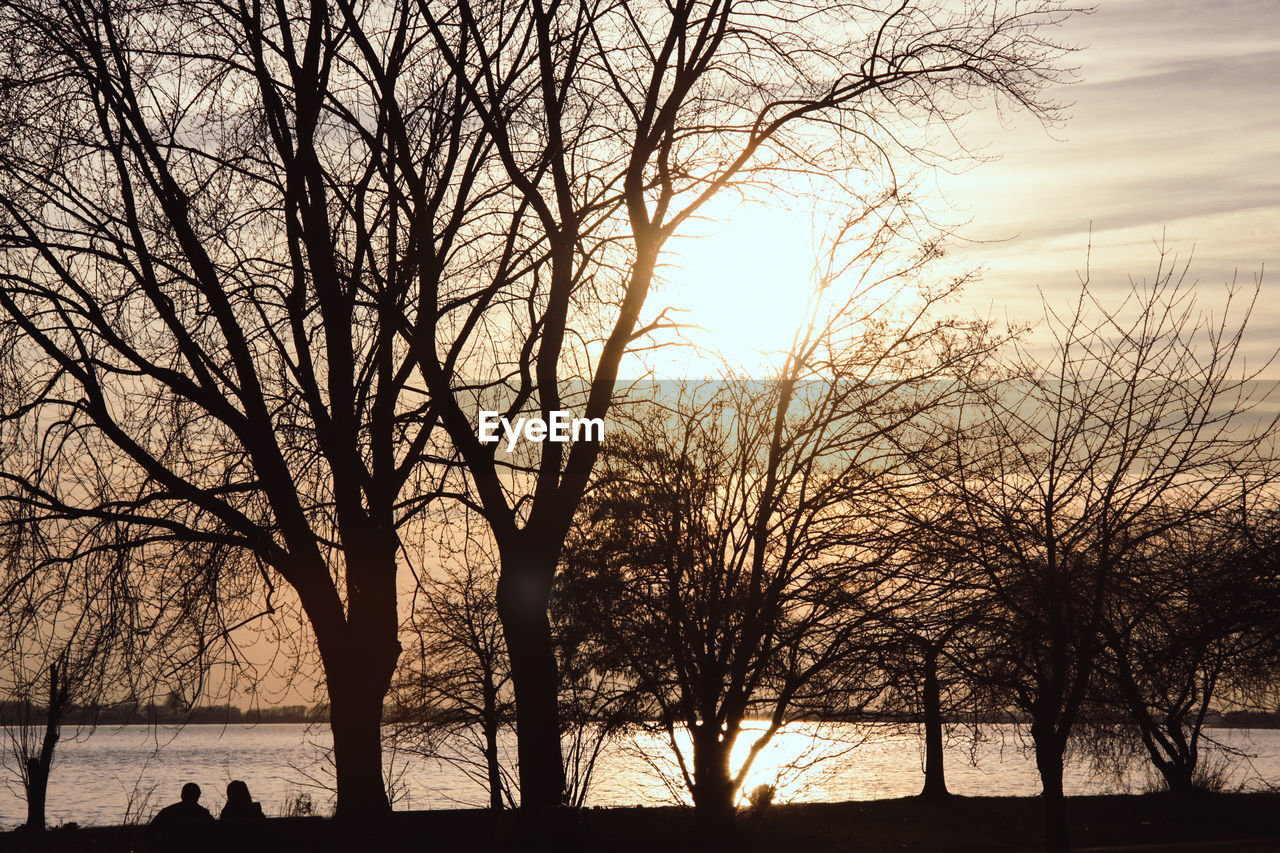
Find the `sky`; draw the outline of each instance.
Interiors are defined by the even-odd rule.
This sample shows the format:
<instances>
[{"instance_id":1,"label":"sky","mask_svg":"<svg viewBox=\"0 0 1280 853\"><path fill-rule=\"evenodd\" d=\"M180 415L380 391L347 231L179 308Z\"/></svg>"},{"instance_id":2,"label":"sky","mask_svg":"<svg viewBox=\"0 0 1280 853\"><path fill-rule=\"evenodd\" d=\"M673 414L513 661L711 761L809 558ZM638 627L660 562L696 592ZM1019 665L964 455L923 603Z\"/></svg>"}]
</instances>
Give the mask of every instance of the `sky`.
<instances>
[{"instance_id":1,"label":"sky","mask_svg":"<svg viewBox=\"0 0 1280 853\"><path fill-rule=\"evenodd\" d=\"M1207 4L1185 0L1101 0L1094 14L1072 18L1057 36L1081 48L1067 61L1079 67L1075 83L1050 94L1072 104L1060 126L1047 128L1025 114L1003 124L991 110L971 116L962 126L966 144L1000 157L957 174L936 175L936 188L947 201L938 216L961 225L949 261L957 267L982 269L982 279L969 287L954 311L996 319L1031 320L1041 314L1041 296L1057 305L1074 296L1088 261L1094 286L1103 294L1125 290L1130 277L1152 276L1161 238L1182 262L1194 253L1190 274L1206 307L1219 305L1234 272L1248 288L1265 266L1269 271L1251 323L1250 357L1259 361L1280 342L1280 0ZM784 349L802 318L812 263L813 210L741 203L725 194L706 209L700 240L679 242L663 273L668 282L654 301L690 309L682 319L702 326L687 336L701 346L719 348L733 362L758 367L764 351ZM689 348L665 349L656 368L659 377L715 374L720 366ZM289 703L315 701L313 682L306 678L263 701Z\"/></svg>"},{"instance_id":2,"label":"sky","mask_svg":"<svg viewBox=\"0 0 1280 853\"><path fill-rule=\"evenodd\" d=\"M1087 265L1092 287L1105 296L1126 289L1130 278L1152 278L1161 240L1180 265L1189 259L1201 306L1219 309L1232 276L1248 291L1267 269L1246 346L1252 364L1259 364L1280 341L1280 9L1277 0L1234 0L1210 4L1188 0L1101 0L1092 14L1074 16L1054 36L1080 48L1066 62L1077 67L1075 82L1049 94L1070 104L1060 125L1046 128L1028 114L999 117L990 108L966 118L960 129L966 145L999 157L956 174L933 175L939 217L960 225L948 263L981 271L981 280L967 288L956 313L1031 321L1042 314L1041 298L1058 305L1076 293ZM710 214L724 218L705 239L682 245L663 301L690 307L690 319L705 330L691 334L696 343L721 345L731 360L748 365L761 362L760 351L785 347L803 309L802 296L787 304L775 298L782 280L788 292L803 293L813 257L806 212L726 202ZM700 371L699 361L685 354L683 364L660 365L659 372Z\"/></svg>"}]
</instances>

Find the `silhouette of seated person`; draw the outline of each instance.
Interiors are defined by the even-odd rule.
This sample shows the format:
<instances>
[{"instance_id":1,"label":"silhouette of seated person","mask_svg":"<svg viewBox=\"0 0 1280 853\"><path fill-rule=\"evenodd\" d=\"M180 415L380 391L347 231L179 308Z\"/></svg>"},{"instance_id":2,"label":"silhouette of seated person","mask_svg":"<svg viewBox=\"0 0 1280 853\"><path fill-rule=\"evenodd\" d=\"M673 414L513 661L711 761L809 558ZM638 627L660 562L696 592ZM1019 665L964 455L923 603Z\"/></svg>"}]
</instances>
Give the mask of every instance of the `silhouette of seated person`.
<instances>
[{"instance_id":1,"label":"silhouette of seated person","mask_svg":"<svg viewBox=\"0 0 1280 853\"><path fill-rule=\"evenodd\" d=\"M214 820L210 812L198 803L202 791L195 782L189 782L182 787L180 801L164 808L151 821L148 830L149 839L162 850L186 850L196 848L206 825L212 824Z\"/></svg>"},{"instance_id":2,"label":"silhouette of seated person","mask_svg":"<svg viewBox=\"0 0 1280 853\"><path fill-rule=\"evenodd\" d=\"M220 820L225 821L249 821L264 820L265 816L259 802L253 801L246 783L240 780L232 780L226 788L227 800L220 814Z\"/></svg>"}]
</instances>

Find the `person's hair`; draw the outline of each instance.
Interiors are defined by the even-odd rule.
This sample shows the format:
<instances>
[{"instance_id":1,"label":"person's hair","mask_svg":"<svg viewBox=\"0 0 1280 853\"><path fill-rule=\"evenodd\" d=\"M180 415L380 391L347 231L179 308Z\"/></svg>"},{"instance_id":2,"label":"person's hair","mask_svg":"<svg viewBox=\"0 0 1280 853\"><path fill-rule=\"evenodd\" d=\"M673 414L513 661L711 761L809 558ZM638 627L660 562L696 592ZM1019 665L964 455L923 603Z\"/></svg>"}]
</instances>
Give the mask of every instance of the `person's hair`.
<instances>
[{"instance_id":1,"label":"person's hair","mask_svg":"<svg viewBox=\"0 0 1280 853\"><path fill-rule=\"evenodd\" d=\"M226 791L228 803L243 803L247 804L252 802L251 796L246 783L241 780L234 780L228 783Z\"/></svg>"},{"instance_id":2,"label":"person's hair","mask_svg":"<svg viewBox=\"0 0 1280 853\"><path fill-rule=\"evenodd\" d=\"M188 782L181 788L181 799L184 801L190 801L194 802L198 800L201 794L201 790L198 784L192 782Z\"/></svg>"}]
</instances>

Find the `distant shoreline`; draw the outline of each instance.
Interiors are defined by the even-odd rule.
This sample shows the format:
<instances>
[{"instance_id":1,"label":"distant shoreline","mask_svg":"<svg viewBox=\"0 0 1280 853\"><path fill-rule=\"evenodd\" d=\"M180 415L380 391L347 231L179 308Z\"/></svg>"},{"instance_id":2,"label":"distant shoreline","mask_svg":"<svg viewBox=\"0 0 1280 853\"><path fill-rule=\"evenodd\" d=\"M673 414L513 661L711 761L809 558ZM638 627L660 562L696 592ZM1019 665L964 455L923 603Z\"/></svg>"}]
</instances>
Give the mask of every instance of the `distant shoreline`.
<instances>
[{"instance_id":1,"label":"distant shoreline","mask_svg":"<svg viewBox=\"0 0 1280 853\"><path fill-rule=\"evenodd\" d=\"M191 710L146 704L139 706L112 706L97 708L73 708L67 711L62 724L69 727L184 725L257 725L329 723L329 705L292 705L245 709L232 705L201 706ZM1203 723L1206 728L1280 730L1280 712L1229 711L1208 713ZM923 717L865 714L802 721L816 722L891 725L922 725ZM14 725L14 721L26 719L34 725L43 725L42 709L36 708L25 711L12 702L0 702L0 728ZM1011 714L992 714L976 720L977 725L1004 725L1025 722ZM946 725L960 727L975 725L975 719L953 718L946 719ZM384 717L386 723L413 721L393 718L389 708Z\"/></svg>"}]
</instances>

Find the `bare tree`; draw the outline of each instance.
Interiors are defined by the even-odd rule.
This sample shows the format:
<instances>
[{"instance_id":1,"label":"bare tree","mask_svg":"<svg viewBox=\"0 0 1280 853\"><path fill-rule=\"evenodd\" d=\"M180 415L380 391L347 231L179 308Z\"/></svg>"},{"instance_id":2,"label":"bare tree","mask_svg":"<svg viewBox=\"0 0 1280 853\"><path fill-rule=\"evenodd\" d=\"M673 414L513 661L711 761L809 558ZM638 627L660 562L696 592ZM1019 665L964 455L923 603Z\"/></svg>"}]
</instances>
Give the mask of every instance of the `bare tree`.
<instances>
[{"instance_id":1,"label":"bare tree","mask_svg":"<svg viewBox=\"0 0 1280 853\"><path fill-rule=\"evenodd\" d=\"M1053 110L1040 96L1061 52L1042 32L1067 13L1056 0L951 9L940 3L851 4L682 2L329 3L122 2L14 0L1 9L0 307L17 330L37 403L5 414L35 424L52 456L33 477L9 477L10 493L52 518L123 523L137 544L175 538L249 552L265 590L290 587L312 625L330 693L340 815L386 811L378 722L400 650L397 615L398 537L442 482L438 464L460 454L483 512L503 562L497 594L516 690L523 806L559 804L563 793L555 656L546 612L561 547L596 460L597 443L541 444L513 463L475 436L476 408L548 414L569 405L560 380L582 378L586 418L607 415L624 354L666 321L641 318L664 244L721 189L791 170L831 175L856 191L895 149L919 147L891 122L947 123L975 98L991 94L1044 116ZM108 497L89 500L74 485L84 475L103 479Z\"/></svg>"},{"instance_id":2,"label":"bare tree","mask_svg":"<svg viewBox=\"0 0 1280 853\"><path fill-rule=\"evenodd\" d=\"M4 725L12 756L16 759L18 775L27 800L27 818L24 828L31 830L45 829L48 783L56 746L61 736L61 729L70 698L69 655L64 653L48 667L47 699L42 725L31 702L30 691L23 685L15 684L14 697L4 703L6 713L0 712L0 725Z\"/></svg>"},{"instance_id":3,"label":"bare tree","mask_svg":"<svg viewBox=\"0 0 1280 853\"><path fill-rule=\"evenodd\" d=\"M124 533L117 543L149 557L129 564L149 595L143 608L188 591L208 612L240 591L269 613L283 584L296 594L315 634L329 691L340 815L373 814L388 809L380 765L382 704L400 651L396 590L398 532L433 491L426 481L434 417L414 372L414 311L423 304L423 323L435 322L436 302L418 298L428 242L450 243L469 222L470 196L458 197L459 171L474 174L486 151L451 107L458 85L412 34L407 9L314 3L302 8L206 2L116 3L19 1L0 9L0 78L5 91L0 121L0 301L34 397L3 415L20 422L42 457L30 471L5 471L6 497L45 519ZM228 571L203 574L182 563L157 569L149 555L175 541L248 556L229 560ZM412 120L393 125L387 116L392 102Z\"/></svg>"},{"instance_id":4,"label":"bare tree","mask_svg":"<svg viewBox=\"0 0 1280 853\"><path fill-rule=\"evenodd\" d=\"M413 618L416 646L412 648L392 691L395 713L392 719L395 740L420 753L448 762L483 785L491 809L499 810L514 804L513 777L502 757L500 740L505 733L514 733L514 716L510 685L510 672L494 597L497 575L495 563L469 536L458 566L442 566L434 576L422 578L421 603Z\"/></svg>"},{"instance_id":5,"label":"bare tree","mask_svg":"<svg viewBox=\"0 0 1280 853\"><path fill-rule=\"evenodd\" d=\"M889 684L883 673L891 614L914 590L897 575L898 533L883 516L882 489L911 488L904 436L923 412L949 404L990 345L985 326L934 325L911 311L899 325L886 318L897 302L875 302L862 290L834 312L835 322L801 332L780 376L773 380L727 382L700 389L677 384L666 398L639 408L633 430L610 439L597 488L588 499L567 551L566 570L573 596L598 608L594 623L614 661L667 736L699 815L716 825L728 819L753 760L785 724L809 716L862 710L883 700ZM731 771L730 756L750 717L764 718L765 730L753 734L746 762Z\"/></svg>"},{"instance_id":6,"label":"bare tree","mask_svg":"<svg viewBox=\"0 0 1280 853\"><path fill-rule=\"evenodd\" d=\"M600 644L597 599L582 595L561 573L553 596L551 614L558 669L561 681L559 709L565 769L565 804L580 808L584 806L597 778L596 772L605 750L612 746L642 718L644 705L638 698L626 678L610 667L611 651Z\"/></svg>"},{"instance_id":7,"label":"bare tree","mask_svg":"<svg viewBox=\"0 0 1280 853\"><path fill-rule=\"evenodd\" d=\"M984 573L995 616L1003 623L982 674L1028 721L1044 793L1048 849L1065 852L1068 845L1062 786L1063 754L1087 704L1105 649L1107 619L1137 558L1174 532L1216 517L1265 492L1275 478L1275 421L1256 411L1266 397L1238 356L1251 302L1233 312L1240 291L1230 289L1227 309L1214 316L1200 310L1184 273L1164 252L1152 280L1133 283L1121 304L1107 305L1086 282L1075 304L1062 313L1048 305L1045 328L1053 347L1046 357L1020 351L1010 382L978 397L951 426L950 461L932 460L939 498L952 504L950 522L936 527L936 550L951 562L966 561Z\"/></svg>"},{"instance_id":8,"label":"bare tree","mask_svg":"<svg viewBox=\"0 0 1280 853\"><path fill-rule=\"evenodd\" d=\"M147 573L122 554L105 548L70 549L65 529L51 541L47 522L36 525L12 525L5 529L9 543L0 573L0 681L5 712L0 714L28 805L28 828L44 828L46 793L56 749L68 718L78 737L93 731L104 706L133 705L166 693L181 705L177 718L182 719L207 689L206 675L214 664L237 653L224 618L253 609L229 606L212 615L207 608L208 597L195 592L161 591L136 582L136 575ZM193 577L217 579L227 566L218 549L188 548L163 549L163 560L182 560ZM171 576L155 571L157 578L171 581ZM223 594L235 594L229 584Z\"/></svg>"},{"instance_id":9,"label":"bare tree","mask_svg":"<svg viewBox=\"0 0 1280 853\"><path fill-rule=\"evenodd\" d=\"M1260 706L1259 697L1269 696L1278 651L1269 611L1275 590L1255 549L1243 534L1254 522L1240 515L1261 512L1248 501L1225 518L1199 520L1166 532L1127 565L1103 626L1106 637L1100 692L1106 705L1125 717L1170 791L1185 794L1202 787L1201 760L1204 753L1223 749L1203 731L1215 702Z\"/></svg>"},{"instance_id":10,"label":"bare tree","mask_svg":"<svg viewBox=\"0 0 1280 853\"><path fill-rule=\"evenodd\" d=\"M884 668L899 698L890 705L902 707L908 718L919 719L923 732L925 782L920 797L941 800L949 796L945 772L945 748L948 736L962 726L968 727L975 745L981 736L979 722L992 706L974 673L985 656L993 627L986 616L988 604L980 578L967 563L951 564L938 560L932 549L933 524L924 529L909 527L899 530L900 562L895 571L902 605L885 614Z\"/></svg>"},{"instance_id":11,"label":"bare tree","mask_svg":"<svg viewBox=\"0 0 1280 853\"><path fill-rule=\"evenodd\" d=\"M207 689L206 675L216 662L233 663L238 650L231 636L237 619L251 619L261 605L238 583L249 574L226 549L207 543L152 541L141 549L119 523L98 519L48 518L29 502L7 501L0 505L0 723L4 723L9 756L28 802L27 828L42 829L45 825L48 782L65 724L72 727L77 738L93 731L103 708L136 706L165 692L181 706L180 720ZM0 422L4 477L15 479L34 476L49 459L42 432L23 423ZM10 411L31 401L12 347L0 357L0 394ZM98 487L101 482L87 477L77 482L82 495ZM94 471L94 460L79 460L80 471Z\"/></svg>"}]
</instances>

